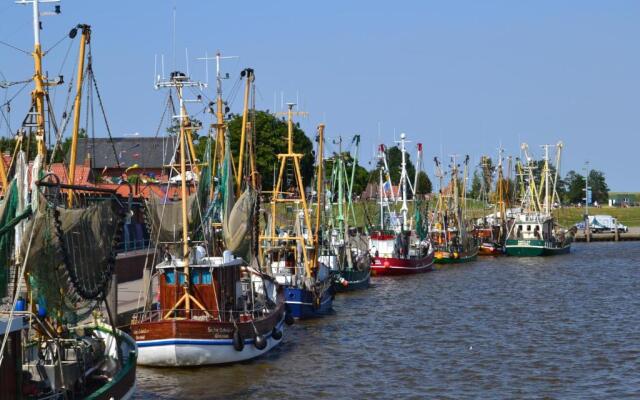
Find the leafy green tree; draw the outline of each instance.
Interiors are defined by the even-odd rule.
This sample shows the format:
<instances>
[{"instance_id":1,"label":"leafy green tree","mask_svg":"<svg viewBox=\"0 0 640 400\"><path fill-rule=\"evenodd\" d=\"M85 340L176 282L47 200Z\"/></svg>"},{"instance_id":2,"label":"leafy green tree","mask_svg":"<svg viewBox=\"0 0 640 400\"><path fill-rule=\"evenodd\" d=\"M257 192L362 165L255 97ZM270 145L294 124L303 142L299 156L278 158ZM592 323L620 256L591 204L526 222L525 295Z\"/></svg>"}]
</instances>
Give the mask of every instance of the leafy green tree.
<instances>
[{"instance_id":1,"label":"leafy green tree","mask_svg":"<svg viewBox=\"0 0 640 400\"><path fill-rule=\"evenodd\" d=\"M475 199L479 198L482 186L482 183L480 175L477 171L474 171L471 186L469 193L469 197Z\"/></svg>"},{"instance_id":2,"label":"leafy green tree","mask_svg":"<svg viewBox=\"0 0 640 400\"><path fill-rule=\"evenodd\" d=\"M566 187L565 196L564 198L566 202L573 204L583 203L584 199L585 178L581 175L572 170L567 173L565 180L564 178Z\"/></svg>"},{"instance_id":3,"label":"leafy green tree","mask_svg":"<svg viewBox=\"0 0 640 400\"><path fill-rule=\"evenodd\" d=\"M597 202L602 204L607 202L609 197L609 189L605 179L604 172L597 170L591 170L589 174L589 185L592 191L592 201Z\"/></svg>"},{"instance_id":4,"label":"leafy green tree","mask_svg":"<svg viewBox=\"0 0 640 400\"><path fill-rule=\"evenodd\" d=\"M427 174L423 171L419 171L418 173L417 182L417 187L415 188L416 194L421 195L429 194L432 193L432 184Z\"/></svg>"}]
</instances>

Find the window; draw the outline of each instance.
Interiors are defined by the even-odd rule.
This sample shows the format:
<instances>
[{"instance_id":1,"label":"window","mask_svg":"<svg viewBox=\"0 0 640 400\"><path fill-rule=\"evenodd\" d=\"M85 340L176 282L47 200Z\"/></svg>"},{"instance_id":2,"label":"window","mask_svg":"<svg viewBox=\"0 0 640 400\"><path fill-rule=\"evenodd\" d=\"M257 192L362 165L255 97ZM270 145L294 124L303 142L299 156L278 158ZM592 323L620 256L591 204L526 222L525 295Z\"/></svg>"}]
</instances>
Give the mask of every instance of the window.
<instances>
[{"instance_id":1,"label":"window","mask_svg":"<svg viewBox=\"0 0 640 400\"><path fill-rule=\"evenodd\" d=\"M200 271L191 271L191 283L194 284L199 284L200 282Z\"/></svg>"},{"instance_id":2,"label":"window","mask_svg":"<svg viewBox=\"0 0 640 400\"><path fill-rule=\"evenodd\" d=\"M179 284L182 285L185 283L186 279L186 277L184 273L180 272L178 274L179 280Z\"/></svg>"},{"instance_id":3,"label":"window","mask_svg":"<svg viewBox=\"0 0 640 400\"><path fill-rule=\"evenodd\" d=\"M173 271L167 271L169 272L165 272L165 279L167 284L175 284L175 276Z\"/></svg>"},{"instance_id":4,"label":"window","mask_svg":"<svg viewBox=\"0 0 640 400\"><path fill-rule=\"evenodd\" d=\"M531 225L527 225L527 231L531 231Z\"/></svg>"},{"instance_id":5,"label":"window","mask_svg":"<svg viewBox=\"0 0 640 400\"><path fill-rule=\"evenodd\" d=\"M207 271L203 271L205 272L202 272L201 283L204 284L210 284L212 283L212 279L211 272Z\"/></svg>"}]
</instances>

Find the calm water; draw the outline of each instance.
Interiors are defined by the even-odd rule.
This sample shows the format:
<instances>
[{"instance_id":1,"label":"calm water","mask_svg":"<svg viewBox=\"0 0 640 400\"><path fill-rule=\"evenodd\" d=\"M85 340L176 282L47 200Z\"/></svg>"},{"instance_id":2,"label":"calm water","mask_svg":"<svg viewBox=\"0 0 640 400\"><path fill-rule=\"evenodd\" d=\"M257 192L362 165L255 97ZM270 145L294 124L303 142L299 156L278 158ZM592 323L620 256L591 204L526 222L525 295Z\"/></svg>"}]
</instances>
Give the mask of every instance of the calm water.
<instances>
[{"instance_id":1,"label":"calm water","mask_svg":"<svg viewBox=\"0 0 640 400\"><path fill-rule=\"evenodd\" d=\"M310 398L582 398L640 398L640 243L618 243L573 244L572 255L530 259L509 258L483 259L471 264L443 268L420 276L374 279L375 286L368 291L337 297L334 303L335 314L320 320L297 323L286 331L284 343L264 358L244 364L224 367L174 370L139 368L137 399L252 398L257 399Z\"/></svg>"}]
</instances>

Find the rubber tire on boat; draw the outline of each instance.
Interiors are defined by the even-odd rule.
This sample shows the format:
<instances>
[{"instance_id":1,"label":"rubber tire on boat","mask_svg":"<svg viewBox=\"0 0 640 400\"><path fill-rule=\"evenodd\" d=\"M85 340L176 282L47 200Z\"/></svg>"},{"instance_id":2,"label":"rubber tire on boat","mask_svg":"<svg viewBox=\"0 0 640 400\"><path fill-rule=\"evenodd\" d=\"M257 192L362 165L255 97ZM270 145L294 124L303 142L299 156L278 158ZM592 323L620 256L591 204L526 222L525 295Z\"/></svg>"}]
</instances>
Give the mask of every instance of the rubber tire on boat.
<instances>
[{"instance_id":1,"label":"rubber tire on boat","mask_svg":"<svg viewBox=\"0 0 640 400\"><path fill-rule=\"evenodd\" d=\"M258 350L262 350L266 348L267 344L267 341L263 335L256 335L256 336L254 339L254 345Z\"/></svg>"},{"instance_id":2,"label":"rubber tire on boat","mask_svg":"<svg viewBox=\"0 0 640 400\"><path fill-rule=\"evenodd\" d=\"M279 340L282 338L283 334L283 332L275 327L274 327L272 331L271 337L275 340Z\"/></svg>"},{"instance_id":3,"label":"rubber tire on boat","mask_svg":"<svg viewBox=\"0 0 640 400\"><path fill-rule=\"evenodd\" d=\"M235 328L233 334L233 339L232 337L233 346L236 351L242 351L244 348L244 340L241 334L237 328Z\"/></svg>"},{"instance_id":4,"label":"rubber tire on boat","mask_svg":"<svg viewBox=\"0 0 640 400\"><path fill-rule=\"evenodd\" d=\"M293 316L292 316L290 312L286 312L285 315L285 323L290 326L294 324L295 320Z\"/></svg>"}]
</instances>

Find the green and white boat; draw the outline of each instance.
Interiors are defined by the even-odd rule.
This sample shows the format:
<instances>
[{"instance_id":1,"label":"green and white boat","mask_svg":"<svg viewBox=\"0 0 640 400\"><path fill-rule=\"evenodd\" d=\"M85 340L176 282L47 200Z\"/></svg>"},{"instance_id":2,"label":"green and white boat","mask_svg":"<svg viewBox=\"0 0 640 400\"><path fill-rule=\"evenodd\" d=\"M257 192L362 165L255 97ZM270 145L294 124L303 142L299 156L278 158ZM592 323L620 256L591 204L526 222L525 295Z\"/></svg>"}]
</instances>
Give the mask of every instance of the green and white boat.
<instances>
[{"instance_id":1,"label":"green and white boat","mask_svg":"<svg viewBox=\"0 0 640 400\"><path fill-rule=\"evenodd\" d=\"M562 228L556 222L551 212L552 204L559 201L556 185L561 154L563 145L560 141L556 146L556 167L555 172L552 176L549 164L549 145L544 145L545 155L540 176L540 183L536 183L534 171L537 165L529 155L526 143L522 145L527 161L525 166L517 162L518 174L520 178L520 191L522 207L518 212L512 213L508 234L505 245L507 255L524 257L545 256L569 253L573 239L573 231Z\"/></svg>"}]
</instances>

